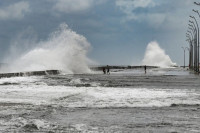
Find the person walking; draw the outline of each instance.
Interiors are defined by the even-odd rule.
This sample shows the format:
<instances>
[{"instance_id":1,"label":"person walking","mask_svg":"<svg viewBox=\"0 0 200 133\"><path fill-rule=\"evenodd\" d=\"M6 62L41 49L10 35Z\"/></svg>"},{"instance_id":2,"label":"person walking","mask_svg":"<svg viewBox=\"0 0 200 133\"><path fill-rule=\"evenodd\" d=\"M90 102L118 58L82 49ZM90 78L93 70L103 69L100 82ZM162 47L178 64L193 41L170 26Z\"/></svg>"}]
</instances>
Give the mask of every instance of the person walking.
<instances>
[{"instance_id":1,"label":"person walking","mask_svg":"<svg viewBox=\"0 0 200 133\"><path fill-rule=\"evenodd\" d=\"M106 70L104 66L103 69L103 73L106 74Z\"/></svg>"},{"instance_id":2,"label":"person walking","mask_svg":"<svg viewBox=\"0 0 200 133\"><path fill-rule=\"evenodd\" d=\"M110 69L108 65L107 66L107 74L110 74Z\"/></svg>"},{"instance_id":3,"label":"person walking","mask_svg":"<svg viewBox=\"0 0 200 133\"><path fill-rule=\"evenodd\" d=\"M145 64L144 69L146 75L146 70L147 68Z\"/></svg>"}]
</instances>

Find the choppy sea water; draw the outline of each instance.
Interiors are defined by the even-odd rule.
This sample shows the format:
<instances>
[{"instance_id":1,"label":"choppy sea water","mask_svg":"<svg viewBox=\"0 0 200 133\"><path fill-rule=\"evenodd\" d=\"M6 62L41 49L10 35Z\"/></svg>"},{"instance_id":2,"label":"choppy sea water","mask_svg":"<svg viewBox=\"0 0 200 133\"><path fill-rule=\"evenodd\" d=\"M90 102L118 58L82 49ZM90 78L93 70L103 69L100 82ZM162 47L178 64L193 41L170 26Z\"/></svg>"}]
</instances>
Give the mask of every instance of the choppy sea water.
<instances>
[{"instance_id":1,"label":"choppy sea water","mask_svg":"<svg viewBox=\"0 0 200 133\"><path fill-rule=\"evenodd\" d=\"M182 68L172 68L168 69L149 69L145 75L143 69L123 70L112 70L110 75L104 75L101 71L90 74L84 74L70 75L66 74L54 75L24 77L2 78L0 80L0 132L7 132L79 132L128 132L159 132L200 132L200 77Z\"/></svg>"}]
</instances>

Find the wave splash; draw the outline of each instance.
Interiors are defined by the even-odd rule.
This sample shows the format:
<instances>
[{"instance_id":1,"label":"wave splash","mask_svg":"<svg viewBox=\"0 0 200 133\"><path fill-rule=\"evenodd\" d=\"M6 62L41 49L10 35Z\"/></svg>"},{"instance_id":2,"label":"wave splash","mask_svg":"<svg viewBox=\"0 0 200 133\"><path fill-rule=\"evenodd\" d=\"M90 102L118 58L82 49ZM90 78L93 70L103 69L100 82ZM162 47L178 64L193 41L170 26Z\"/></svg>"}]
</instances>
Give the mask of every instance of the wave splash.
<instances>
[{"instance_id":1,"label":"wave splash","mask_svg":"<svg viewBox=\"0 0 200 133\"><path fill-rule=\"evenodd\" d=\"M158 43L154 41L155 42L150 42L147 47L146 50L144 58L142 62L143 65L156 66L157 66L161 67L166 68L174 66L176 66L176 63L173 63L168 55L166 55L165 51L161 48L160 47Z\"/></svg>"},{"instance_id":2,"label":"wave splash","mask_svg":"<svg viewBox=\"0 0 200 133\"><path fill-rule=\"evenodd\" d=\"M42 41L34 45L39 47L37 47L24 54L18 58L9 65L10 66L0 71L14 72L19 71L30 71L47 70L54 69L63 71L66 73L85 73L90 72L88 65L89 62L93 62L87 57L87 54L90 48L90 44L84 36L78 34L70 29L67 24L61 24L56 32L52 33L49 38L45 41Z\"/></svg>"}]
</instances>

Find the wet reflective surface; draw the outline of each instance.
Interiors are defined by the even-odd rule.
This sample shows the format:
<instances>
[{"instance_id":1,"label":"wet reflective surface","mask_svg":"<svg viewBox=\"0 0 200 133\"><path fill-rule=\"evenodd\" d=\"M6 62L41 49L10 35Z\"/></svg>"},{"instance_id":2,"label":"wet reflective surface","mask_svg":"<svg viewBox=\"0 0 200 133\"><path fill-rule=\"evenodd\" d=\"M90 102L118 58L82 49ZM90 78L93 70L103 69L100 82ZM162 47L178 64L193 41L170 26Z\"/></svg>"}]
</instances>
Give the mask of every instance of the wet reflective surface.
<instances>
[{"instance_id":1,"label":"wet reflective surface","mask_svg":"<svg viewBox=\"0 0 200 133\"><path fill-rule=\"evenodd\" d=\"M123 133L136 132L147 133L151 132L155 133L166 132L200 132L200 77L182 68L173 68L169 69L149 69L145 75L143 69L123 70L112 70L110 75L104 75L100 72L95 72L91 74L67 75L68 74L57 75L24 77L4 78L0 79L0 132L7 132L71 132L119 132Z\"/></svg>"}]
</instances>

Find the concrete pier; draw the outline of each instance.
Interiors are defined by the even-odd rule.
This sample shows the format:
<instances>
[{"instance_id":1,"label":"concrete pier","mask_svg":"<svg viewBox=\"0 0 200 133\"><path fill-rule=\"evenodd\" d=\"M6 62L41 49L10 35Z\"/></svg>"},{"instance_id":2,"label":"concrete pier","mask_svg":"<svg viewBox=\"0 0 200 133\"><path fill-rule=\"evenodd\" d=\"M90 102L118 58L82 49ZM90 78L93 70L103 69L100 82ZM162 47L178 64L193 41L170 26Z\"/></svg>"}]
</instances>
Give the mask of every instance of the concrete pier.
<instances>
[{"instance_id":1,"label":"concrete pier","mask_svg":"<svg viewBox=\"0 0 200 133\"><path fill-rule=\"evenodd\" d=\"M11 77L26 76L31 76L38 75L36 76L49 75L55 75L60 74L60 71L58 70L48 70L44 71L38 71L24 72L9 73L2 73L0 74L0 78L7 77Z\"/></svg>"}]
</instances>

